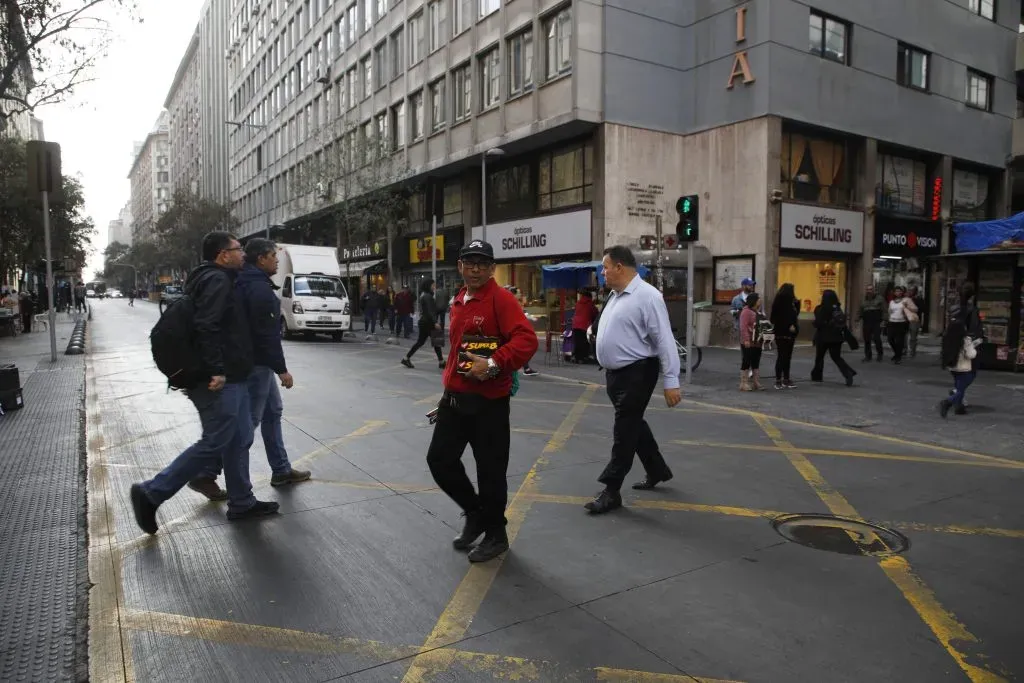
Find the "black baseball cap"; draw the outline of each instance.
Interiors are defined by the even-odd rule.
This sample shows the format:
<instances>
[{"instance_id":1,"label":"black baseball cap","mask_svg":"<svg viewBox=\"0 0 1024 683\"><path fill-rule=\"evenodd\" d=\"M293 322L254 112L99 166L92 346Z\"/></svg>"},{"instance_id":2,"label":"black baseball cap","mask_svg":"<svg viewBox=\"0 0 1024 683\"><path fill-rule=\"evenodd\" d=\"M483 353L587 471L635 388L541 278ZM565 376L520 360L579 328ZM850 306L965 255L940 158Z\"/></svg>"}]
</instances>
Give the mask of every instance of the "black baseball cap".
<instances>
[{"instance_id":1,"label":"black baseball cap","mask_svg":"<svg viewBox=\"0 0 1024 683\"><path fill-rule=\"evenodd\" d=\"M476 256L483 257L490 261L494 261L494 251L491 244L479 239L474 239L464 246L460 251L459 256L460 260L463 260L470 256Z\"/></svg>"}]
</instances>

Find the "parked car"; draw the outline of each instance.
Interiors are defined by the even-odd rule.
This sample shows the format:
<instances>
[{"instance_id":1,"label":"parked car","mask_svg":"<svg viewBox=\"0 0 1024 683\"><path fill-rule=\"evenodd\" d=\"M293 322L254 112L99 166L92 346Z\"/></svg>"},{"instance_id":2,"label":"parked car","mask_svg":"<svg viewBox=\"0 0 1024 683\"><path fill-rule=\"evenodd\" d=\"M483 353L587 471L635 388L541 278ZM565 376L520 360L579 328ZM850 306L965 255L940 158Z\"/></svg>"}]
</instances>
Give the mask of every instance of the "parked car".
<instances>
[{"instance_id":1,"label":"parked car","mask_svg":"<svg viewBox=\"0 0 1024 683\"><path fill-rule=\"evenodd\" d=\"M167 285L161 292L158 306L161 314L168 305L179 299L183 296L183 289L181 286L173 285Z\"/></svg>"},{"instance_id":2,"label":"parked car","mask_svg":"<svg viewBox=\"0 0 1024 683\"><path fill-rule=\"evenodd\" d=\"M86 297L89 298L94 298L97 296L95 290L91 289L87 289L86 292Z\"/></svg>"}]
</instances>

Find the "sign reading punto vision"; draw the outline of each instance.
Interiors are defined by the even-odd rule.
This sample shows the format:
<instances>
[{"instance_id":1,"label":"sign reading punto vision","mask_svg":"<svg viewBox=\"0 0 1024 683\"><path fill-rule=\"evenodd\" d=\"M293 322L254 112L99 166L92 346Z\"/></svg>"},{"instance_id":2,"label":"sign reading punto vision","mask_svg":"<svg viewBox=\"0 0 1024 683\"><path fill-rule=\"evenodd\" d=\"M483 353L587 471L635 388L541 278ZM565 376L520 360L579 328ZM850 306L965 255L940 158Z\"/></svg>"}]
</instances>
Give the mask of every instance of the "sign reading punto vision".
<instances>
[{"instance_id":1,"label":"sign reading punto vision","mask_svg":"<svg viewBox=\"0 0 1024 683\"><path fill-rule=\"evenodd\" d=\"M864 216L862 212L799 204L783 203L781 214L781 248L809 251L830 252L862 253L864 246Z\"/></svg>"}]
</instances>

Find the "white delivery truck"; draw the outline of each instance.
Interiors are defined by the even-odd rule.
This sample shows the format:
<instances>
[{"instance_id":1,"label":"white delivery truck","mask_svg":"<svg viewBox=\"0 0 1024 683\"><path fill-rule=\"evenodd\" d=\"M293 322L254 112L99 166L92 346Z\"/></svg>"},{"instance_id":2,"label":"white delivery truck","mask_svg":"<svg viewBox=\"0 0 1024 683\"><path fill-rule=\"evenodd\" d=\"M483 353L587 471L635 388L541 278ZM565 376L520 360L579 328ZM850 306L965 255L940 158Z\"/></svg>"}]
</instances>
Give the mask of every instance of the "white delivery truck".
<instances>
[{"instance_id":1,"label":"white delivery truck","mask_svg":"<svg viewBox=\"0 0 1024 683\"><path fill-rule=\"evenodd\" d=\"M281 335L286 338L298 332L309 338L316 333L330 334L335 341L340 341L344 332L351 328L350 305L347 291L342 280L336 248L332 247L278 244L278 271L272 279L278 289L277 294L281 302Z\"/></svg>"}]
</instances>

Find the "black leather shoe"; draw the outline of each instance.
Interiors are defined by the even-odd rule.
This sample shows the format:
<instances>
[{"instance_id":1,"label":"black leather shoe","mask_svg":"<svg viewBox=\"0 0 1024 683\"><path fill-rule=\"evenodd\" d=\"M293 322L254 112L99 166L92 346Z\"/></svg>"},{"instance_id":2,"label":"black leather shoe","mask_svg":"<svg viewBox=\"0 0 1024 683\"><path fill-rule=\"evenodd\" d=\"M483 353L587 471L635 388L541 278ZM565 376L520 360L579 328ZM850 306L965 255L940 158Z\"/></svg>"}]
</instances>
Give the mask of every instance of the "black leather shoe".
<instances>
[{"instance_id":1,"label":"black leather shoe","mask_svg":"<svg viewBox=\"0 0 1024 683\"><path fill-rule=\"evenodd\" d=\"M952 402L947 399L944 399L938 403L938 409L939 413L942 418L947 418L949 411L953 406Z\"/></svg>"},{"instance_id":2,"label":"black leather shoe","mask_svg":"<svg viewBox=\"0 0 1024 683\"><path fill-rule=\"evenodd\" d=\"M486 531L483 521L482 514L478 511L463 514L465 521L461 534L454 539L452 545L457 550L467 550L474 544L478 537Z\"/></svg>"},{"instance_id":3,"label":"black leather shoe","mask_svg":"<svg viewBox=\"0 0 1024 683\"><path fill-rule=\"evenodd\" d=\"M613 510L622 507L622 501L620 493L611 491L605 489L592 501L584 505L586 510L592 514L602 514Z\"/></svg>"},{"instance_id":4,"label":"black leather shoe","mask_svg":"<svg viewBox=\"0 0 1024 683\"><path fill-rule=\"evenodd\" d=\"M278 513L280 505L276 502L258 500L250 508L240 511L227 511L227 520L236 521L250 519L266 516Z\"/></svg>"},{"instance_id":5,"label":"black leather shoe","mask_svg":"<svg viewBox=\"0 0 1024 683\"><path fill-rule=\"evenodd\" d=\"M468 553L468 560L475 563L488 561L497 557L509 549L509 543L505 529L503 526L500 530L488 532L481 543Z\"/></svg>"},{"instance_id":6,"label":"black leather shoe","mask_svg":"<svg viewBox=\"0 0 1024 683\"><path fill-rule=\"evenodd\" d=\"M660 483L667 482L673 478L673 475L670 471L660 477L655 478L648 475L640 481L633 484L632 487L635 490L649 490L655 488Z\"/></svg>"},{"instance_id":7,"label":"black leather shoe","mask_svg":"<svg viewBox=\"0 0 1024 683\"><path fill-rule=\"evenodd\" d=\"M152 503L139 484L133 484L130 489L130 497L134 515L138 526L145 532L149 534L155 534L158 530L158 525L156 521L156 516L157 506Z\"/></svg>"}]
</instances>

